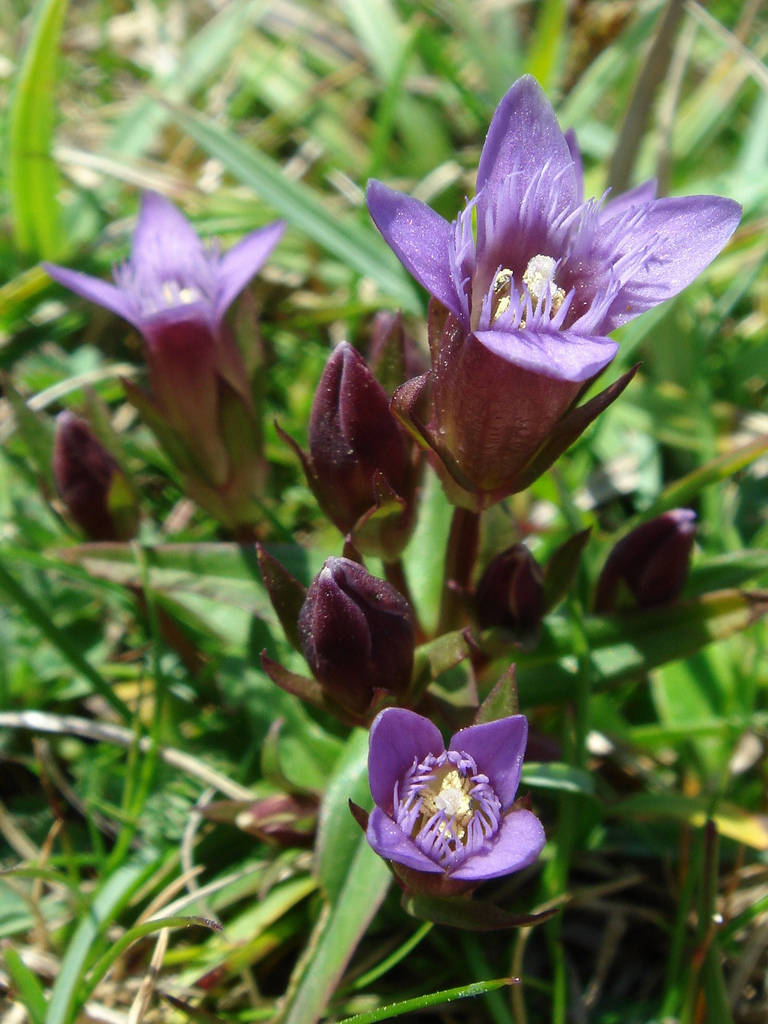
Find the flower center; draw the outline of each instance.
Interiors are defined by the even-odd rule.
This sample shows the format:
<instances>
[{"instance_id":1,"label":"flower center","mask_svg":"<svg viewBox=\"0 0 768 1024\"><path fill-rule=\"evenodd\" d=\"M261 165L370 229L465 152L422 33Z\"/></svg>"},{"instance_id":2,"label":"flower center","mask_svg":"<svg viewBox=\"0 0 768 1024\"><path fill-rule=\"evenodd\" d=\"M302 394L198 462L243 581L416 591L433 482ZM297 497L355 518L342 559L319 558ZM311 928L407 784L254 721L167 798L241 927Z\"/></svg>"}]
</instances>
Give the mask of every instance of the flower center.
<instances>
[{"instance_id":1,"label":"flower center","mask_svg":"<svg viewBox=\"0 0 768 1024\"><path fill-rule=\"evenodd\" d=\"M445 772L438 789L439 772L432 783L421 790L422 803L421 814L422 822L425 826L433 816L437 814L440 819L438 826L443 831L446 827L446 820L450 820L452 829L457 839L464 840L466 833L466 827L473 815L472 801L469 794L470 788L469 780L455 769Z\"/></svg>"},{"instance_id":2,"label":"flower center","mask_svg":"<svg viewBox=\"0 0 768 1024\"><path fill-rule=\"evenodd\" d=\"M559 309L565 298L565 293L563 289L557 286L554 280L554 273L557 263L555 259L549 256L537 255L530 260L523 275L523 284L527 287L535 308L549 295L551 302L551 309L553 313Z\"/></svg>"},{"instance_id":3,"label":"flower center","mask_svg":"<svg viewBox=\"0 0 768 1024\"><path fill-rule=\"evenodd\" d=\"M519 328L524 330L526 323L525 310L527 297L529 297L534 312L543 304L550 316L558 311L566 298L566 292L556 284L553 276L558 262L551 256L539 254L530 259L522 276L523 291L519 297L518 307L521 311L520 315ZM514 285L514 274L509 268L502 268L497 273L493 283L491 325L510 308L512 302L512 289Z\"/></svg>"},{"instance_id":4,"label":"flower center","mask_svg":"<svg viewBox=\"0 0 768 1024\"><path fill-rule=\"evenodd\" d=\"M420 763L415 762L400 782L394 788L394 820L427 856L447 871L463 862L468 857L488 849L499 828L502 817L501 804L486 776L480 773L473 758L464 752L449 751L437 756L429 755Z\"/></svg>"}]
</instances>

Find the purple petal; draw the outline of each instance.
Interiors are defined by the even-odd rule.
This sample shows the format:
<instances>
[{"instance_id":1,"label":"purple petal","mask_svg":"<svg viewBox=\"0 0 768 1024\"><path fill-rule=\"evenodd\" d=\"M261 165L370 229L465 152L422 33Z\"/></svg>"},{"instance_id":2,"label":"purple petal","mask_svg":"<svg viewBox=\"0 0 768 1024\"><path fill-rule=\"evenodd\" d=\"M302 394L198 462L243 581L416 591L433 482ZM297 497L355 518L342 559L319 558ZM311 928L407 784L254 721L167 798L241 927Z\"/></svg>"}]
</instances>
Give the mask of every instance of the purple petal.
<instances>
[{"instance_id":1,"label":"purple petal","mask_svg":"<svg viewBox=\"0 0 768 1024\"><path fill-rule=\"evenodd\" d=\"M573 161L576 176L577 192L575 202L577 206L583 204L583 162L575 131L570 127L564 134Z\"/></svg>"},{"instance_id":2,"label":"purple petal","mask_svg":"<svg viewBox=\"0 0 768 1024\"><path fill-rule=\"evenodd\" d=\"M145 192L142 196L141 206L132 242L132 262L136 264L146 262L156 268L164 259L167 265L164 269L167 274L171 274L181 253L185 264L207 259L201 242L195 230L183 214L169 201L156 192Z\"/></svg>"},{"instance_id":3,"label":"purple petal","mask_svg":"<svg viewBox=\"0 0 768 1024\"><path fill-rule=\"evenodd\" d=\"M450 740L449 749L467 753L474 759L480 772L488 776L489 782L499 798L503 809L510 807L513 802L519 785L528 732L528 722L524 715L516 715L460 730Z\"/></svg>"},{"instance_id":4,"label":"purple petal","mask_svg":"<svg viewBox=\"0 0 768 1024\"><path fill-rule=\"evenodd\" d=\"M218 268L219 289L215 304L215 313L217 321L221 319L229 306L262 266L284 233L285 225L284 221L277 221L259 230L252 232L225 253L219 261Z\"/></svg>"},{"instance_id":5,"label":"purple petal","mask_svg":"<svg viewBox=\"0 0 768 1024\"><path fill-rule=\"evenodd\" d=\"M653 178L613 198L609 197L605 205L598 214L598 222L603 223L633 207L656 200L658 184L657 179Z\"/></svg>"},{"instance_id":6,"label":"purple petal","mask_svg":"<svg viewBox=\"0 0 768 1024\"><path fill-rule=\"evenodd\" d=\"M415 843L381 810L377 806L370 814L366 835L367 840L375 852L386 859L394 861L423 872L442 873L442 869L419 850Z\"/></svg>"},{"instance_id":7,"label":"purple petal","mask_svg":"<svg viewBox=\"0 0 768 1024\"><path fill-rule=\"evenodd\" d=\"M370 731L368 767L370 787L375 803L387 813L393 813L393 794L395 783L399 781L415 761L421 762L429 754L440 755L445 749L442 737L436 726L427 719L409 710L398 708L386 708L375 718Z\"/></svg>"},{"instance_id":8,"label":"purple petal","mask_svg":"<svg viewBox=\"0 0 768 1024\"><path fill-rule=\"evenodd\" d=\"M737 226L741 215L741 207L733 200L712 196L658 199L644 207L635 207L605 221L595 242L600 258L615 269L623 283L601 327L606 333L683 290L720 252ZM624 278L621 267L621 260L637 265ZM644 253L646 257L637 264L635 257Z\"/></svg>"},{"instance_id":9,"label":"purple petal","mask_svg":"<svg viewBox=\"0 0 768 1024\"><path fill-rule=\"evenodd\" d=\"M532 812L521 809L512 812L506 816L493 844L488 851L467 858L459 868L449 874L453 880L480 881L505 875L522 869L535 861L545 845L546 837L540 821Z\"/></svg>"},{"instance_id":10,"label":"purple petal","mask_svg":"<svg viewBox=\"0 0 768 1024\"><path fill-rule=\"evenodd\" d=\"M102 280L80 272L48 263L42 263L43 267L51 278L75 293L93 302L106 308L136 325L137 315L125 293L114 285Z\"/></svg>"},{"instance_id":11,"label":"purple petal","mask_svg":"<svg viewBox=\"0 0 768 1024\"><path fill-rule=\"evenodd\" d=\"M536 373L556 379L577 382L589 380L604 368L614 357L618 349L618 344L604 337L580 335L569 331L536 332L524 330L509 331L489 330L475 332L475 337L489 350L509 362Z\"/></svg>"},{"instance_id":12,"label":"purple petal","mask_svg":"<svg viewBox=\"0 0 768 1024\"><path fill-rule=\"evenodd\" d=\"M575 207L578 194L576 169L571 151L546 95L533 77L525 75L511 87L496 109L482 152L477 175L478 211L478 249L483 248L480 235L485 219L485 204L493 205L494 198L506 178L513 173L520 176L517 191L522 195L531 181L546 167L548 179L557 179L558 207L560 211Z\"/></svg>"},{"instance_id":13,"label":"purple petal","mask_svg":"<svg viewBox=\"0 0 768 1024\"><path fill-rule=\"evenodd\" d=\"M419 200L395 191L375 180L370 180L367 187L366 200L370 215L384 238L406 268L425 289L459 317L463 317L462 304L452 281L450 252L453 235L453 226Z\"/></svg>"}]
</instances>

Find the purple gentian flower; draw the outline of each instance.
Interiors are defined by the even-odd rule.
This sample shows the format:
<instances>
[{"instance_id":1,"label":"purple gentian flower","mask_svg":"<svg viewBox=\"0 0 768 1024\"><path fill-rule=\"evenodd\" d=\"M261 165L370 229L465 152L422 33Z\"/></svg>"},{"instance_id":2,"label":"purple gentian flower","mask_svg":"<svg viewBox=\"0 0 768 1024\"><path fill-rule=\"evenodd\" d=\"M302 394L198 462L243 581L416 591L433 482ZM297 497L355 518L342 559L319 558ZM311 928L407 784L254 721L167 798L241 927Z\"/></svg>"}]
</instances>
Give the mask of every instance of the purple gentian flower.
<instances>
[{"instance_id":1,"label":"purple gentian flower","mask_svg":"<svg viewBox=\"0 0 768 1024\"><path fill-rule=\"evenodd\" d=\"M204 245L186 218L166 199L152 192L143 195L129 259L114 269L115 285L68 268L43 264L50 276L67 288L123 317L140 332L146 343L146 356L151 386L159 415L178 440L167 449L177 454L180 441L192 458L193 469L186 462L181 468L198 483L195 496L231 525L243 515L249 494L261 472L257 465L262 455L255 451L259 431L253 420L250 383L243 359L224 318L229 306L263 264L283 234L284 224L279 221L251 233L224 254ZM228 437L225 422L240 421L238 440ZM223 411L226 403L236 402L240 408L231 415Z\"/></svg>"},{"instance_id":2,"label":"purple gentian flower","mask_svg":"<svg viewBox=\"0 0 768 1024\"><path fill-rule=\"evenodd\" d=\"M140 211L133 237L131 258L114 269L114 285L74 270L44 263L45 270L57 281L77 294L112 311L130 322L143 336L150 347L162 344L168 327L189 323L218 336L226 310L264 263L282 236L285 223L276 222L251 233L221 256L214 248L206 249L192 226L175 206L158 193L143 193Z\"/></svg>"},{"instance_id":3,"label":"purple gentian flower","mask_svg":"<svg viewBox=\"0 0 768 1024\"><path fill-rule=\"evenodd\" d=\"M732 200L714 196L657 199L651 182L609 203L594 199L584 201L580 165L541 87L528 75L514 84L496 109L479 162L476 196L451 224L419 201L371 180L367 194L368 209L379 230L412 275L488 349L515 365L556 379L579 382L589 380L609 363L618 347L605 336L640 313L679 293L713 260L737 226L741 208Z\"/></svg>"},{"instance_id":4,"label":"purple gentian flower","mask_svg":"<svg viewBox=\"0 0 768 1024\"><path fill-rule=\"evenodd\" d=\"M432 370L396 391L392 405L403 421L441 460L435 463L452 501L478 510L530 485L619 393L630 377L575 411L575 401L615 355L618 345L606 335L632 318L682 291L720 251L738 224L741 207L729 199L712 196L656 199L653 181L608 202L583 198L581 163L572 135L563 134L545 94L529 75L516 82L498 105L480 158L476 196L451 224L418 200L371 180L367 192L368 210L383 236L408 270L433 296L429 330Z\"/></svg>"},{"instance_id":5,"label":"purple gentian flower","mask_svg":"<svg viewBox=\"0 0 768 1024\"><path fill-rule=\"evenodd\" d=\"M452 881L475 884L522 869L535 861L546 843L543 827L533 812L513 806L520 779L527 738L527 719L517 715L461 730L452 737L446 751L439 729L425 717L401 708L387 708L378 715L371 726L369 754L369 783L376 806L370 815L366 834L372 849L398 867L421 873L445 876Z\"/></svg>"}]
</instances>

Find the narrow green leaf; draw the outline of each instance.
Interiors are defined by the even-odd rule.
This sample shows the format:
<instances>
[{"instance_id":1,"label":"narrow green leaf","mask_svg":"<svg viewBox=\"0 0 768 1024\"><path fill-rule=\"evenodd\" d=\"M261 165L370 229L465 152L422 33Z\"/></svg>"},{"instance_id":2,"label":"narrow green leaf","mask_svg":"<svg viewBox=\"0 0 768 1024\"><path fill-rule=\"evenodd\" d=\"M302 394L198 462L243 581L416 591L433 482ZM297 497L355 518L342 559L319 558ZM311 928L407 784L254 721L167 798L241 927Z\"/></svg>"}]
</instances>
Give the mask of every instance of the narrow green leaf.
<instances>
[{"instance_id":1,"label":"narrow green leaf","mask_svg":"<svg viewBox=\"0 0 768 1024\"><path fill-rule=\"evenodd\" d=\"M7 175L16 244L21 251L35 258L58 259L65 250L57 200L58 174L52 155L55 103L55 80L59 41L68 0L38 0L32 22L30 37L22 59L8 116L8 152Z\"/></svg>"},{"instance_id":2,"label":"narrow green leaf","mask_svg":"<svg viewBox=\"0 0 768 1024\"><path fill-rule=\"evenodd\" d=\"M361 836L360 828L350 812L348 803L350 799L367 810L372 807L367 775L368 733L361 729L357 729L351 734L327 787L319 815L316 849L316 871L326 898L331 902L335 901L342 890L348 870L357 850Z\"/></svg>"},{"instance_id":3,"label":"narrow green leaf","mask_svg":"<svg viewBox=\"0 0 768 1024\"><path fill-rule=\"evenodd\" d=\"M51 993L44 1024L70 1024L76 1017L82 1002L82 980L86 962L94 942L111 921L116 910L140 880L145 868L136 864L127 864L117 869L102 885L95 894L89 912L81 917L62 960L60 970Z\"/></svg>"},{"instance_id":4,"label":"narrow green leaf","mask_svg":"<svg viewBox=\"0 0 768 1024\"><path fill-rule=\"evenodd\" d=\"M647 674L650 670L667 662L690 656L708 644L731 636L748 628L768 611L768 591L723 590L687 600L672 606L604 617L590 616L584 619L583 625L590 652L590 670L594 690L603 690ZM482 648L493 657L516 660L519 699L523 707L572 700L576 691L578 669L572 657L575 640L571 625L566 619L551 615L543 624L541 643L534 653L516 649L507 631L496 629L486 631L480 638Z\"/></svg>"},{"instance_id":5,"label":"narrow green leaf","mask_svg":"<svg viewBox=\"0 0 768 1024\"><path fill-rule=\"evenodd\" d=\"M372 279L405 310L412 313L419 313L420 305L413 288L395 257L372 227L365 227L350 218L342 218L324 206L322 197L305 184L287 179L278 163L264 153L251 148L232 133L198 114L174 107L170 112L178 125L212 156L217 157L237 179L251 188L294 227L317 243L351 269Z\"/></svg>"},{"instance_id":6,"label":"narrow green leaf","mask_svg":"<svg viewBox=\"0 0 768 1024\"><path fill-rule=\"evenodd\" d=\"M24 962L19 954L13 946L6 946L3 952L4 962L14 988L16 998L26 1009L32 1024L44 1024L47 1007L47 1003L43 989L36 976Z\"/></svg>"},{"instance_id":7,"label":"narrow green leaf","mask_svg":"<svg viewBox=\"0 0 768 1024\"><path fill-rule=\"evenodd\" d=\"M106 681L71 642L65 631L56 626L45 609L41 607L35 599L15 578L10 575L0 560L0 589L21 607L28 619L41 633L47 640L55 646L76 672L91 684L93 688L117 713L123 721L131 721L132 717L130 710Z\"/></svg>"},{"instance_id":8,"label":"narrow green leaf","mask_svg":"<svg viewBox=\"0 0 768 1024\"><path fill-rule=\"evenodd\" d=\"M115 962L135 941L147 935L169 928L189 927L194 926L202 927L215 931L222 931L221 925L214 921L196 916L183 916L177 915L159 919L153 919L129 929L116 941L110 947L91 969L79 995L80 1002L84 1003Z\"/></svg>"},{"instance_id":9,"label":"narrow green leaf","mask_svg":"<svg viewBox=\"0 0 768 1024\"><path fill-rule=\"evenodd\" d=\"M30 460L41 479L53 495L56 489L52 465L53 445L53 431L50 420L46 420L33 410L17 390L10 376L3 373L0 377L4 393L14 413L18 433L27 447Z\"/></svg>"},{"instance_id":10,"label":"narrow green leaf","mask_svg":"<svg viewBox=\"0 0 768 1024\"><path fill-rule=\"evenodd\" d=\"M412 896L405 894L401 902L406 912L417 918L469 931L493 931L534 925L545 922L557 912L557 907L533 914L515 914L489 903L473 899Z\"/></svg>"},{"instance_id":11,"label":"narrow green leaf","mask_svg":"<svg viewBox=\"0 0 768 1024\"><path fill-rule=\"evenodd\" d=\"M623 536L640 523L675 508L688 506L705 487L723 480L749 465L762 455L768 451L768 435L762 435L749 443L719 456L668 486L642 515L629 520L620 531Z\"/></svg>"},{"instance_id":12,"label":"narrow green leaf","mask_svg":"<svg viewBox=\"0 0 768 1024\"><path fill-rule=\"evenodd\" d=\"M338 1024L372 1024L411 1012L457 1000L481 995L512 984L518 983L519 979L503 978L490 981L478 982L417 997L391 1004L344 1019Z\"/></svg>"},{"instance_id":13,"label":"narrow green leaf","mask_svg":"<svg viewBox=\"0 0 768 1024\"><path fill-rule=\"evenodd\" d=\"M592 797L595 791L593 777L587 771L559 762L546 762L542 763L526 762L523 766L521 784L530 788L555 791Z\"/></svg>"},{"instance_id":14,"label":"narrow green leaf","mask_svg":"<svg viewBox=\"0 0 768 1024\"><path fill-rule=\"evenodd\" d=\"M327 918L321 917L310 940L312 955L290 996L281 1024L313 1024L323 1016L329 1001L358 943L363 936L385 896L391 881L391 874L385 862L372 851L365 838L361 836L342 888L334 904L330 906Z\"/></svg>"},{"instance_id":15,"label":"narrow green leaf","mask_svg":"<svg viewBox=\"0 0 768 1024\"><path fill-rule=\"evenodd\" d=\"M763 815L752 814L737 805L720 802L712 812L710 797L692 797L672 792L638 793L623 799L611 807L609 812L611 816L639 821L644 818L655 819L671 819L685 822L696 827L703 827L710 818L714 821L720 834L758 850L768 850L768 826Z\"/></svg>"}]
</instances>

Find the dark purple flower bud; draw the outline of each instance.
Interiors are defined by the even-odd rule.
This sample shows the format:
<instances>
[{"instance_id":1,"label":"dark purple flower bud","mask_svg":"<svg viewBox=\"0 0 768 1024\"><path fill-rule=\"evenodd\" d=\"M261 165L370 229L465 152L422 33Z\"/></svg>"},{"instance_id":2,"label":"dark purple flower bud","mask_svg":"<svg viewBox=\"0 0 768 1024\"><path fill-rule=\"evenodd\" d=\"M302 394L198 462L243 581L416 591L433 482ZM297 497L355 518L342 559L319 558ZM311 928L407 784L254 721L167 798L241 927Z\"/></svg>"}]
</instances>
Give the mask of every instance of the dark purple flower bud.
<instances>
[{"instance_id":1,"label":"dark purple flower bud","mask_svg":"<svg viewBox=\"0 0 768 1024\"><path fill-rule=\"evenodd\" d=\"M595 599L595 610L599 613L611 612L621 605L621 584L625 586L638 606L642 608L649 608L673 602L681 593L688 573L691 551L695 535L695 513L688 509L675 509L650 520L633 530L618 542L610 553L598 581Z\"/></svg>"},{"instance_id":2,"label":"dark purple flower bud","mask_svg":"<svg viewBox=\"0 0 768 1024\"><path fill-rule=\"evenodd\" d=\"M343 534L350 534L353 544L362 554L377 555L390 562L398 558L410 535L415 516L415 492L420 466L420 454L390 411L388 397L367 366L362 356L349 344L343 343L334 350L323 373L314 399L309 427L309 455L298 450L310 484L323 511Z\"/></svg>"},{"instance_id":3,"label":"dark purple flower bud","mask_svg":"<svg viewBox=\"0 0 768 1024\"><path fill-rule=\"evenodd\" d=\"M138 524L138 507L133 489L115 460L97 439L86 422L67 410L57 416L55 432L53 456L53 471L60 497L74 520L90 539L98 541L122 541L136 536Z\"/></svg>"},{"instance_id":4,"label":"dark purple flower bud","mask_svg":"<svg viewBox=\"0 0 768 1024\"><path fill-rule=\"evenodd\" d=\"M431 876L448 896L453 885L459 890L522 869L535 861L546 844L542 824L531 811L514 805L527 741L528 722L523 715L515 715L463 729L453 735L446 749L438 728L426 718L405 709L387 708L378 715L371 726L368 764L370 789L376 806L368 818L367 839L374 850L389 861L408 888L427 888Z\"/></svg>"},{"instance_id":5,"label":"dark purple flower bud","mask_svg":"<svg viewBox=\"0 0 768 1024\"><path fill-rule=\"evenodd\" d=\"M546 609L544 579L542 571L528 548L523 544L515 544L492 560L483 574L476 589L475 602L478 621L482 629L499 626L515 630L529 631L537 628L540 624Z\"/></svg>"},{"instance_id":6,"label":"dark purple flower bud","mask_svg":"<svg viewBox=\"0 0 768 1024\"><path fill-rule=\"evenodd\" d=\"M310 586L299 619L299 633L305 657L313 673L331 698L356 715L364 714L376 699L390 693L401 699L407 692L411 681L415 642L413 616L408 602L388 583L373 577L361 565L346 558L328 558Z\"/></svg>"},{"instance_id":7,"label":"dark purple flower bud","mask_svg":"<svg viewBox=\"0 0 768 1024\"><path fill-rule=\"evenodd\" d=\"M268 257L285 228L279 221L248 235L223 255L214 247L207 250L189 222L171 203L155 193L144 193L129 260L114 270L115 285L67 268L44 264L50 276L76 293L103 306L129 321L143 336L154 405L133 386L127 392L186 476L194 497L232 528L252 519L254 511L250 501L260 482L263 460L245 363L224 319L227 309Z\"/></svg>"}]
</instances>

